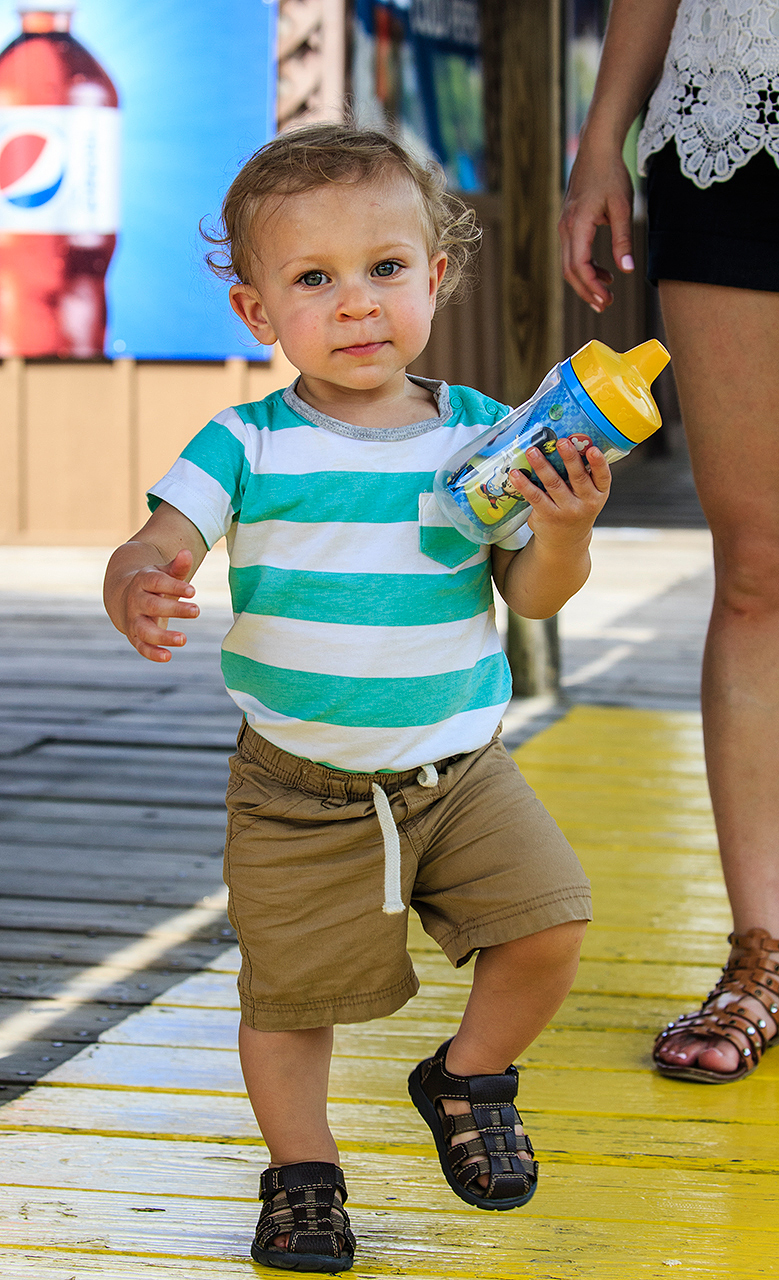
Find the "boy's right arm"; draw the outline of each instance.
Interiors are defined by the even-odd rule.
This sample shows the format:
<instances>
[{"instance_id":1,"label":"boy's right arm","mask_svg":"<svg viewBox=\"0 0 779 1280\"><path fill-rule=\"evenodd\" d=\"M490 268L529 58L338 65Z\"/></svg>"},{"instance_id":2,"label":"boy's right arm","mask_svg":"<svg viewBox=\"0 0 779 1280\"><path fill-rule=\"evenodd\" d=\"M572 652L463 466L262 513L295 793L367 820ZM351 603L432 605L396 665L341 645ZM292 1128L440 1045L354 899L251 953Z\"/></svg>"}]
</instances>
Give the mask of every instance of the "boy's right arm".
<instances>
[{"instance_id":1,"label":"boy's right arm","mask_svg":"<svg viewBox=\"0 0 779 1280\"><path fill-rule=\"evenodd\" d=\"M208 548L196 526L183 514L163 501L138 533L115 551L107 566L104 585L105 607L115 627L126 636L141 655L154 662L169 662L172 653L164 646L181 647L186 643L186 636L180 632L166 630L169 617L195 618L200 610L191 600L195 590L188 582L205 557Z\"/></svg>"}]
</instances>

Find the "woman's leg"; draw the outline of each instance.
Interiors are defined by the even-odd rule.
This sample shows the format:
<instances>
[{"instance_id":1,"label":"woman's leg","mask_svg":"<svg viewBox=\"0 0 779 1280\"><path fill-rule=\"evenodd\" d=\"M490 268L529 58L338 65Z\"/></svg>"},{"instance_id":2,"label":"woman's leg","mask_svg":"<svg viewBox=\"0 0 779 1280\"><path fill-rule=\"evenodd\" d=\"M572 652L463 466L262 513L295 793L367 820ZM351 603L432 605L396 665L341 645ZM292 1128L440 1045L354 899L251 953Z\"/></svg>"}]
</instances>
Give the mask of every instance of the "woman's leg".
<instances>
[{"instance_id":1,"label":"woman's leg","mask_svg":"<svg viewBox=\"0 0 779 1280\"><path fill-rule=\"evenodd\" d=\"M776 776L779 759L779 294L673 281L661 281L660 295L697 489L714 539L716 590L703 664L702 703L707 770L726 884L737 934L758 926L779 937L779 787ZM661 1056L672 1065L692 1065L729 1074L739 1065L739 1054L732 1044L680 1035L669 1037ZM755 1002L755 1016L763 1014Z\"/></svg>"}]
</instances>

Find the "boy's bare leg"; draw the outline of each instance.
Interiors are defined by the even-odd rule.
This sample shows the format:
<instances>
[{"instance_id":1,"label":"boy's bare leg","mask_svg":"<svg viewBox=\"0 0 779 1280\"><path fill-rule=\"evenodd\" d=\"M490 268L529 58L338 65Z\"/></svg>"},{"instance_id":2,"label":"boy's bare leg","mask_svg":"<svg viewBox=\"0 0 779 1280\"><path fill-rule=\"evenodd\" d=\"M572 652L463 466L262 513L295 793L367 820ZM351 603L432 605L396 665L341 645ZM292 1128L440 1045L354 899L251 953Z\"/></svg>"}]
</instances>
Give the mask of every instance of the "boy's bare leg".
<instances>
[{"instance_id":1,"label":"boy's bare leg","mask_svg":"<svg viewBox=\"0 0 779 1280\"><path fill-rule=\"evenodd\" d=\"M327 1121L327 1098L329 1071L333 1042L333 1027L279 1032L260 1032L241 1022L239 1032L239 1047L242 1069L250 1101L269 1152L272 1166L312 1161L339 1164L339 1153ZM286 1248L289 1236L280 1234L273 1242L278 1249Z\"/></svg>"},{"instance_id":2,"label":"boy's bare leg","mask_svg":"<svg viewBox=\"0 0 779 1280\"><path fill-rule=\"evenodd\" d=\"M272 1166L311 1161L338 1163L339 1154L327 1120L327 1091L334 1032L331 1027L279 1032L260 1032L240 1023L239 1048L243 1073L250 1101L269 1152Z\"/></svg>"},{"instance_id":3,"label":"boy's bare leg","mask_svg":"<svg viewBox=\"0 0 779 1280\"><path fill-rule=\"evenodd\" d=\"M476 960L473 985L460 1027L447 1052L446 1067L451 1073L463 1076L504 1073L509 1065L533 1042L549 1022L570 990L578 968L580 950L587 921L571 921L516 940L481 950ZM448 1114L465 1114L469 1109L468 1103L454 1100L441 1100ZM473 1131L459 1136L458 1141L465 1142L478 1135ZM486 1187L489 1179L482 1177L477 1180ZM531 1159L526 1153L520 1153L524 1159Z\"/></svg>"}]
</instances>

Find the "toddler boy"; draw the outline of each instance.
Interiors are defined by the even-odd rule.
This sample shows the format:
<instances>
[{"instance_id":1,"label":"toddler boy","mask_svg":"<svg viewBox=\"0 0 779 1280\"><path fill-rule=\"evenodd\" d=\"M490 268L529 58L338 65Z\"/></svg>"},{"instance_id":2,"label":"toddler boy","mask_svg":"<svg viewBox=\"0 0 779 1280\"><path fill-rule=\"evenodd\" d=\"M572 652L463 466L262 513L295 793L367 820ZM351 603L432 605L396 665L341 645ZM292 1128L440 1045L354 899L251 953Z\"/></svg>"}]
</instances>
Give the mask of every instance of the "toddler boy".
<instances>
[{"instance_id":1,"label":"toddler boy","mask_svg":"<svg viewBox=\"0 0 779 1280\"><path fill-rule=\"evenodd\" d=\"M352 1266L355 1243L344 1206L346 1190L325 1108L334 1024L387 1016L415 995L418 985L405 945L409 905L455 966L476 955L472 990L458 1033L411 1072L409 1093L434 1135L444 1175L457 1196L484 1209L511 1209L529 1201L538 1170L515 1107L517 1057L546 1025L571 987L590 906L589 885L568 843L525 783L496 735L512 688L495 626L490 577L512 609L525 617L550 617L588 577L591 527L609 492L609 469L600 451L558 443L570 480L566 485L538 448L527 454L546 492L518 471L511 482L534 508L529 527L502 546L475 546L441 518L432 493L433 475L450 456L509 410L472 390L408 375L405 368L425 349L434 308L455 289L476 233L471 212L447 193L436 166L423 166L382 134L338 125L316 125L279 137L247 161L226 196L211 266L231 280L231 306L260 343L279 343L301 376L285 391L223 411L203 429L150 494L151 519L115 553L106 572L106 605L113 622L145 658L164 663L186 639L167 620L197 616L190 579L212 544L226 535L235 621L223 644L224 680L245 715L229 780L225 877L242 957L240 1051L246 1086L272 1161L260 1180L263 1206L251 1255L271 1267L336 1272Z\"/></svg>"}]
</instances>

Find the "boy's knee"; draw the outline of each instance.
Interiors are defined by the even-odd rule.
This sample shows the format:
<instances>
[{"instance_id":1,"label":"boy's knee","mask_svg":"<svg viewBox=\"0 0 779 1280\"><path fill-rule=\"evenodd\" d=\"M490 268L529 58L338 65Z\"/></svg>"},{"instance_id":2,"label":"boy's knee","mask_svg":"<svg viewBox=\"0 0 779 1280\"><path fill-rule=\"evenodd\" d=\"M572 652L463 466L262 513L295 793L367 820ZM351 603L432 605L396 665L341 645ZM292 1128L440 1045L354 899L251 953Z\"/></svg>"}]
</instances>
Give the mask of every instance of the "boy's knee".
<instances>
[{"instance_id":1,"label":"boy's knee","mask_svg":"<svg viewBox=\"0 0 779 1280\"><path fill-rule=\"evenodd\" d=\"M518 938L488 949L500 957L521 967L532 964L553 969L578 959L588 920L571 920L548 928L537 933Z\"/></svg>"}]
</instances>

